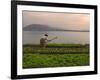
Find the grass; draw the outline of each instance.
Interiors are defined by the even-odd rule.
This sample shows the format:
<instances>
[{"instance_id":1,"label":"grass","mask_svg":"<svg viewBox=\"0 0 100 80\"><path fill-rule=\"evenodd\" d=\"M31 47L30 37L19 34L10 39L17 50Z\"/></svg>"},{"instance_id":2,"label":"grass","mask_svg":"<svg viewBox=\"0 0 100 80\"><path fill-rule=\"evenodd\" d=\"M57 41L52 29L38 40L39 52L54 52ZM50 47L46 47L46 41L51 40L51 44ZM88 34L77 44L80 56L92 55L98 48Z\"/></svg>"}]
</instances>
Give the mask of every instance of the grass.
<instances>
[{"instance_id":1,"label":"grass","mask_svg":"<svg viewBox=\"0 0 100 80\"><path fill-rule=\"evenodd\" d=\"M37 68L52 67L62 67L77 66L84 66L89 65L89 46L85 46L80 44L50 44L46 47L48 48L40 48L39 45L24 45L23 48L23 68Z\"/></svg>"},{"instance_id":2,"label":"grass","mask_svg":"<svg viewBox=\"0 0 100 80\"><path fill-rule=\"evenodd\" d=\"M50 67L57 67L72 66L80 66L89 65L89 58L88 60L89 56L88 54L62 54L64 55L58 54L54 55L52 54L46 55L48 54L24 54L24 61L23 65L25 65L22 67L27 68L35 68Z\"/></svg>"}]
</instances>

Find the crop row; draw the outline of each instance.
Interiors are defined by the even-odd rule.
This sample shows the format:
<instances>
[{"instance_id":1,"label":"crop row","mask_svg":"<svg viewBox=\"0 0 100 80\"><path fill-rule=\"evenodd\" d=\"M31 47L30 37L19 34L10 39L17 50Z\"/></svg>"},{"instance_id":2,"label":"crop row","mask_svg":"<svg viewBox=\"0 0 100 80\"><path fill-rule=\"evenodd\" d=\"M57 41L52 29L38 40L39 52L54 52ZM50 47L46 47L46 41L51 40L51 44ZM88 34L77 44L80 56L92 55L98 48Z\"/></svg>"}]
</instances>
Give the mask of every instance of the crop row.
<instances>
[{"instance_id":1,"label":"crop row","mask_svg":"<svg viewBox=\"0 0 100 80\"><path fill-rule=\"evenodd\" d=\"M24 53L89 53L89 49L87 48L40 48L28 47L24 47L23 50Z\"/></svg>"},{"instance_id":2,"label":"crop row","mask_svg":"<svg viewBox=\"0 0 100 80\"><path fill-rule=\"evenodd\" d=\"M89 48L89 44L83 44L85 45L79 44L49 44L48 43L47 48ZM30 44L32 45L26 44L28 45L22 45L25 47L40 47L40 45Z\"/></svg>"}]
</instances>

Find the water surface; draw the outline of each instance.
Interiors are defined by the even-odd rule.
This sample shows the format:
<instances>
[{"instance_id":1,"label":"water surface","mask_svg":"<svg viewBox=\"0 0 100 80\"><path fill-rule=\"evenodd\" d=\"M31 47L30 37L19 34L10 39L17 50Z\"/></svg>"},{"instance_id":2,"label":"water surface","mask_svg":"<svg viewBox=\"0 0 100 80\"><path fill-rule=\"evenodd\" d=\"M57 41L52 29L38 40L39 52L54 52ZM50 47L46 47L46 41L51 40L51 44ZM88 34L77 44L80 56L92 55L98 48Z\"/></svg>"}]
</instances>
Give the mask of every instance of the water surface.
<instances>
[{"instance_id":1,"label":"water surface","mask_svg":"<svg viewBox=\"0 0 100 80\"><path fill-rule=\"evenodd\" d=\"M76 43L83 44L88 44L89 42L89 32L73 32L59 31L47 31L49 32L45 31L23 31L23 44L39 44L40 38L44 35L42 34L48 33L49 36L48 39L51 39L57 36L58 38L54 40L51 42L49 43L67 43L65 44L70 43L74 43L78 44Z\"/></svg>"}]
</instances>

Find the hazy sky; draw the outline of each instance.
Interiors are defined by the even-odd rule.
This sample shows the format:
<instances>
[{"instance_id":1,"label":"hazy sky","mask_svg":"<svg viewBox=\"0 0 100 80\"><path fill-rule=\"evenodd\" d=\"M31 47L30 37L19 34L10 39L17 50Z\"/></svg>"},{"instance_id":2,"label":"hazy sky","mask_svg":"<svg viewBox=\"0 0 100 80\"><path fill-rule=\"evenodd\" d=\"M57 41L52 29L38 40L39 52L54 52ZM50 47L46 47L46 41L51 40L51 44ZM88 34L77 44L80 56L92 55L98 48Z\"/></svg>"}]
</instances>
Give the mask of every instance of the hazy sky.
<instances>
[{"instance_id":1,"label":"hazy sky","mask_svg":"<svg viewBox=\"0 0 100 80\"><path fill-rule=\"evenodd\" d=\"M31 24L38 24L49 25L51 27L55 27L63 29L79 30L89 30L90 22L90 18L89 14L85 14L73 13L60 13L46 12L41 12L27 11L23 11L23 27L24 27Z\"/></svg>"}]
</instances>

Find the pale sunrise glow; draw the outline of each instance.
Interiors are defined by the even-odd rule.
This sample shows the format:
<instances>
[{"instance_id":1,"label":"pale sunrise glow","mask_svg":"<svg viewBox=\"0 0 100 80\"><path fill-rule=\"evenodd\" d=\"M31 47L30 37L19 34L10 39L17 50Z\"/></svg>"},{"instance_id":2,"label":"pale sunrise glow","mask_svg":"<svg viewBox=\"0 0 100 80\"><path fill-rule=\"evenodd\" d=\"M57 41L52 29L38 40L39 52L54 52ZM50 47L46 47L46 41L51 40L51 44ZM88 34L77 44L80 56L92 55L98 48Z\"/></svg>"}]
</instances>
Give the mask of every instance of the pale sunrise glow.
<instances>
[{"instance_id":1,"label":"pale sunrise glow","mask_svg":"<svg viewBox=\"0 0 100 80\"><path fill-rule=\"evenodd\" d=\"M46 12L41 12L27 11L23 11L23 27L24 27L31 24L38 24L49 25L49 27L53 27L65 29L80 30L89 30L89 24L90 26L89 22L90 23L89 19L90 21L89 17L90 18L89 14L85 14L75 13L60 13Z\"/></svg>"}]
</instances>

